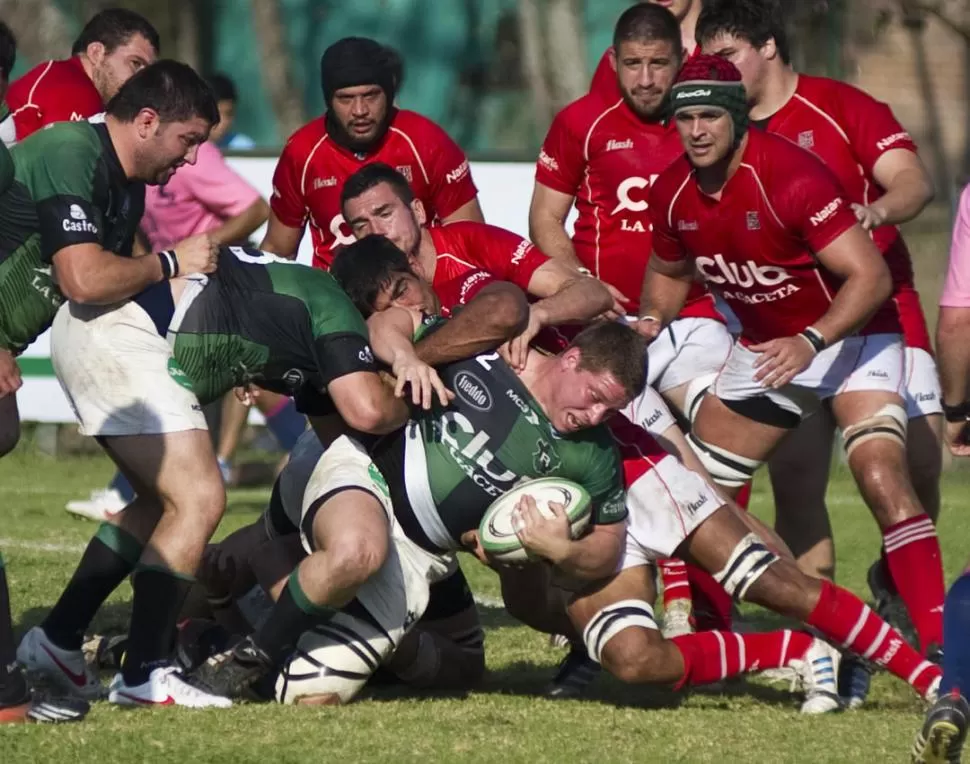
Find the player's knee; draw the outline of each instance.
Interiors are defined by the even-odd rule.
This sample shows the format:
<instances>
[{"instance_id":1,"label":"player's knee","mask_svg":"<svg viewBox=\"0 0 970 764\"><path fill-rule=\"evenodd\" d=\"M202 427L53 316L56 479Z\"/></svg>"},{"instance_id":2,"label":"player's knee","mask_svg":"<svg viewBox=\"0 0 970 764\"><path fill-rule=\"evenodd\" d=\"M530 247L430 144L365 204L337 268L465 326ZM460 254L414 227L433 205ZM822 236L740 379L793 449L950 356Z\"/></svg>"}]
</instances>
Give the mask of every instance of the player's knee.
<instances>
[{"instance_id":1,"label":"player's knee","mask_svg":"<svg viewBox=\"0 0 970 764\"><path fill-rule=\"evenodd\" d=\"M902 454L905 447L908 421L905 410L901 405L891 403L885 405L872 415L844 428L843 437L846 454L850 460L858 450L860 456L869 452L874 452L875 448L865 448L867 444L878 445L882 447L877 453L885 451L887 444Z\"/></svg>"},{"instance_id":2,"label":"player's knee","mask_svg":"<svg viewBox=\"0 0 970 764\"><path fill-rule=\"evenodd\" d=\"M339 571L343 580L349 583L361 584L377 572L385 561L388 550L386 534L382 536L371 535L355 532L346 533L325 546L318 544L318 549L325 549L332 570Z\"/></svg>"},{"instance_id":3,"label":"player's knee","mask_svg":"<svg viewBox=\"0 0 970 764\"><path fill-rule=\"evenodd\" d=\"M589 620L583 630L582 637L590 658L602 664L616 676L624 681L634 682L650 680L635 678L639 676L651 676L652 666L645 662L653 653L655 639L660 637L652 606L644 600L631 599L616 602L601 609Z\"/></svg>"},{"instance_id":4,"label":"player's knee","mask_svg":"<svg viewBox=\"0 0 970 764\"><path fill-rule=\"evenodd\" d=\"M628 627L616 634L604 647L601 654L601 664L616 678L626 683L633 684L660 682L666 681L663 652L659 647L659 633L654 629L639 627Z\"/></svg>"},{"instance_id":5,"label":"player's knee","mask_svg":"<svg viewBox=\"0 0 970 764\"><path fill-rule=\"evenodd\" d=\"M770 567L779 561L779 557L769 550L760 537L750 532L737 543L723 568L713 576L737 603L748 599L752 589L766 574Z\"/></svg>"},{"instance_id":6,"label":"player's knee","mask_svg":"<svg viewBox=\"0 0 970 764\"><path fill-rule=\"evenodd\" d=\"M687 436L687 440L705 468L716 483L727 488L740 488L751 480L763 462L738 455L704 441L691 432Z\"/></svg>"}]
</instances>

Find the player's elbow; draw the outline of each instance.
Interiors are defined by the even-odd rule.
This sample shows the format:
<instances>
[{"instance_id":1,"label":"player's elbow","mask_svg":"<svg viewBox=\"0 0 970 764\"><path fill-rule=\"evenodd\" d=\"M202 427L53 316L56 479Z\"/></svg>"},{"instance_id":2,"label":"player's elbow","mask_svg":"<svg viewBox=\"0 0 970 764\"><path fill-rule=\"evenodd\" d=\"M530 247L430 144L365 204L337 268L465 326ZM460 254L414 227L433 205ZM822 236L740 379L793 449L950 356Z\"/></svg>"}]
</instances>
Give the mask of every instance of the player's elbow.
<instances>
[{"instance_id":1,"label":"player's elbow","mask_svg":"<svg viewBox=\"0 0 970 764\"><path fill-rule=\"evenodd\" d=\"M69 301L83 305L96 304L100 296L96 285L97 279L89 277L84 268L79 268L70 262L66 265L55 265L54 270L58 285L61 292Z\"/></svg>"},{"instance_id":2,"label":"player's elbow","mask_svg":"<svg viewBox=\"0 0 970 764\"><path fill-rule=\"evenodd\" d=\"M480 305L483 315L487 315L492 329L498 337L513 337L522 331L528 322L529 314L529 304L523 291L511 283L492 284L482 291L476 298Z\"/></svg>"},{"instance_id":3,"label":"player's elbow","mask_svg":"<svg viewBox=\"0 0 970 764\"><path fill-rule=\"evenodd\" d=\"M593 317L610 310L613 306L613 297L603 282L597 279L587 278L583 278L578 280L582 287L588 307L589 317Z\"/></svg>"},{"instance_id":4,"label":"player's elbow","mask_svg":"<svg viewBox=\"0 0 970 764\"><path fill-rule=\"evenodd\" d=\"M384 434L403 424L401 413L406 413L406 407L399 401L393 397L393 393L385 388L378 382L375 389L363 389L349 401L343 402L338 406L342 418L349 427L360 432L375 434Z\"/></svg>"}]
</instances>

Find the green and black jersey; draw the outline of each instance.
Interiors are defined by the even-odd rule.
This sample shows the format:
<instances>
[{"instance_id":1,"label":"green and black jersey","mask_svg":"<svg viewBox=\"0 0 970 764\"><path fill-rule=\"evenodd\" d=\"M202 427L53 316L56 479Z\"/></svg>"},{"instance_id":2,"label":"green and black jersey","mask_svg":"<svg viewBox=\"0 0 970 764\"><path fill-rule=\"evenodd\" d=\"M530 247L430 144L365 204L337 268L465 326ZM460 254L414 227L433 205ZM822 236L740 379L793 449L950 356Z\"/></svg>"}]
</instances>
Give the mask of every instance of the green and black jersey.
<instances>
[{"instance_id":1,"label":"green and black jersey","mask_svg":"<svg viewBox=\"0 0 970 764\"><path fill-rule=\"evenodd\" d=\"M0 347L18 354L49 326L63 298L51 275L51 263L55 252L75 244L93 243L119 255L130 256L136 229L144 210L144 184L127 180L104 123L64 122L40 130L10 149L14 172L13 184L0 195Z\"/></svg>"},{"instance_id":2,"label":"green and black jersey","mask_svg":"<svg viewBox=\"0 0 970 764\"><path fill-rule=\"evenodd\" d=\"M334 379L357 371L377 371L364 319L329 273L282 259L254 249L239 247L222 247L217 271L206 279L193 279L167 328L174 355L173 375L193 390L202 404L216 399L235 386L251 382L269 390L291 395L307 385L321 391ZM135 299L156 318L144 293Z\"/></svg>"},{"instance_id":3,"label":"green and black jersey","mask_svg":"<svg viewBox=\"0 0 970 764\"><path fill-rule=\"evenodd\" d=\"M622 521L627 516L621 457L608 430L601 426L570 435L560 435L522 382L496 352L442 366L437 372L456 398L448 407L416 412L404 431L379 443L374 450L374 461L388 480L396 515L410 538L429 549L456 549L462 533L477 528L489 504L525 479L553 476L571 480L585 487L594 501L593 523L606 524Z\"/></svg>"}]
</instances>

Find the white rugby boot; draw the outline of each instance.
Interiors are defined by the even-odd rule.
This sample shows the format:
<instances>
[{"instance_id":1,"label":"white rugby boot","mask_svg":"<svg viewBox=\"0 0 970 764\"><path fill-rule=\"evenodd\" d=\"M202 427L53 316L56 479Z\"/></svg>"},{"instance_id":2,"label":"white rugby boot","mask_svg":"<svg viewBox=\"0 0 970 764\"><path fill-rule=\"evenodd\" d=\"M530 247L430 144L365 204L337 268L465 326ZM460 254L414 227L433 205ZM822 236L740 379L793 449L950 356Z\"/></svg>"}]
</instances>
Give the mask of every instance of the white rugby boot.
<instances>
[{"instance_id":1,"label":"white rugby boot","mask_svg":"<svg viewBox=\"0 0 970 764\"><path fill-rule=\"evenodd\" d=\"M87 700L93 700L103 697L103 689L96 675L86 663L82 650L65 650L49 641L41 626L31 628L21 641L17 649L17 660L28 672L41 675L55 685L62 691Z\"/></svg>"},{"instance_id":2,"label":"white rugby boot","mask_svg":"<svg viewBox=\"0 0 970 764\"><path fill-rule=\"evenodd\" d=\"M789 666L794 668L805 694L805 699L799 711L805 714L821 714L841 710L842 706L838 695L838 676L839 652L825 641L815 638L804 656L800 659L790 660Z\"/></svg>"},{"instance_id":3,"label":"white rugby boot","mask_svg":"<svg viewBox=\"0 0 970 764\"><path fill-rule=\"evenodd\" d=\"M87 500L71 500L65 506L66 511L80 517L98 522L106 521L123 510L127 506L127 502L123 499L119 491L112 488L94 490Z\"/></svg>"},{"instance_id":4,"label":"white rugby boot","mask_svg":"<svg viewBox=\"0 0 970 764\"><path fill-rule=\"evenodd\" d=\"M675 637L691 634L695 631L691 621L692 613L692 603L690 599L684 598L672 601L669 606L665 607L663 618L662 634L665 639L669 640Z\"/></svg>"},{"instance_id":5,"label":"white rugby boot","mask_svg":"<svg viewBox=\"0 0 970 764\"><path fill-rule=\"evenodd\" d=\"M175 705L192 708L227 708L232 706L232 702L229 698L209 693L196 686L173 665L157 667L151 671L147 681L141 684L131 686L126 684L122 674L118 673L109 686L108 702L124 706L168 706Z\"/></svg>"}]
</instances>

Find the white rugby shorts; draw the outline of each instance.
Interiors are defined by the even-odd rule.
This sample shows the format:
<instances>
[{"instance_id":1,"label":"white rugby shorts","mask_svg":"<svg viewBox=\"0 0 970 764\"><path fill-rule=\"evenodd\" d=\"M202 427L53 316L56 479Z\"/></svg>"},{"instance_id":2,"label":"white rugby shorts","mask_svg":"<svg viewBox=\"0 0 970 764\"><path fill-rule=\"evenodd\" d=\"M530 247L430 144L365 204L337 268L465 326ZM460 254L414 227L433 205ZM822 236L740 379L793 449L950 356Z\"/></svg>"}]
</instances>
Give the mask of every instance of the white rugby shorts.
<instances>
[{"instance_id":1,"label":"white rugby shorts","mask_svg":"<svg viewBox=\"0 0 970 764\"><path fill-rule=\"evenodd\" d=\"M357 592L356 599L382 626L396 646L403 636L422 615L428 604L429 586L453 573L458 564L454 553L434 554L421 548L404 534L395 518L386 481L361 445L347 436L340 436L318 458L306 484L301 504L300 535L305 551L313 552L313 544L306 534L303 520L319 498L347 489L361 489L376 498L384 509L388 521L391 544L384 564ZM328 511L325 507L317 511Z\"/></svg>"},{"instance_id":2,"label":"white rugby shorts","mask_svg":"<svg viewBox=\"0 0 970 764\"><path fill-rule=\"evenodd\" d=\"M701 377L710 376L712 380L726 362L731 352L733 341L725 325L711 318L690 317L673 320L648 346L648 385L653 386L662 393Z\"/></svg>"},{"instance_id":3,"label":"white rugby shorts","mask_svg":"<svg viewBox=\"0 0 970 764\"><path fill-rule=\"evenodd\" d=\"M135 302L128 301L108 306L81 305L67 301L58 311L52 324L51 357L55 373L78 419L80 432L88 436L116 436L151 435L207 428L200 404L189 386L178 381L186 378L173 359L171 346L157 331L149 315Z\"/></svg>"},{"instance_id":4,"label":"white rugby shorts","mask_svg":"<svg viewBox=\"0 0 970 764\"><path fill-rule=\"evenodd\" d=\"M651 386L647 385L642 392L627 405L620 413L633 423L639 426L655 437L663 435L668 429L677 423L661 395Z\"/></svg>"},{"instance_id":5,"label":"white rugby shorts","mask_svg":"<svg viewBox=\"0 0 970 764\"><path fill-rule=\"evenodd\" d=\"M706 520L718 509L726 503L713 486L697 473L684 466L676 457L669 455L662 458L626 487L628 515L625 550L616 571L653 563L657 560L673 556L678 547Z\"/></svg>"},{"instance_id":6,"label":"white rugby shorts","mask_svg":"<svg viewBox=\"0 0 970 764\"><path fill-rule=\"evenodd\" d=\"M783 409L804 417L817 407L818 402L843 393L867 391L892 393L902 396L904 392L905 360L901 336L897 334L876 334L864 336L852 336L834 344L818 354L807 369L796 376L791 383L776 391L765 387L755 380L757 354L736 341L726 364L714 383L713 392L721 400L744 400L764 395Z\"/></svg>"},{"instance_id":7,"label":"white rugby shorts","mask_svg":"<svg viewBox=\"0 0 970 764\"><path fill-rule=\"evenodd\" d=\"M929 415L942 414L942 395L937 366L933 356L922 348L905 347L905 365L906 379L904 395L907 418L911 419Z\"/></svg>"}]
</instances>

